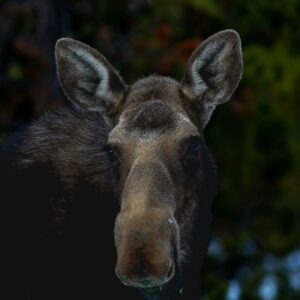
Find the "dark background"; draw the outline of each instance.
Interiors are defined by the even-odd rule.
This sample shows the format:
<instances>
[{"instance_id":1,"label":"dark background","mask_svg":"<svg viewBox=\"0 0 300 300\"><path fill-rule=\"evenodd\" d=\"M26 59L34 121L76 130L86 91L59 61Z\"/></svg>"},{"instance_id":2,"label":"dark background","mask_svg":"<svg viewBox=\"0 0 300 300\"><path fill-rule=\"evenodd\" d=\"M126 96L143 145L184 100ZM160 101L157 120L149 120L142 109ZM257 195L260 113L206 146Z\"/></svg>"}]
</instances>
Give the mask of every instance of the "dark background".
<instances>
[{"instance_id":1,"label":"dark background","mask_svg":"<svg viewBox=\"0 0 300 300\"><path fill-rule=\"evenodd\" d=\"M229 103L217 109L206 131L208 144L217 162L220 181L220 191L213 208L214 220L212 227L212 238L205 264L204 289L207 299L224 299L228 300L249 299L299 299L300 295L300 139L300 1L294 0L222 0L218 1L196 0L133 0L129 1L97 0L90 1L76 0L5 1L0 0L0 142L4 142L11 132L17 130L44 112L67 104L58 84L55 71L54 46L59 37L72 37L89 44L105 55L120 72L127 83L132 83L137 79L153 72L181 79L186 61L193 50L203 39L220 30L231 28L237 30L242 38L244 58L244 74L240 85Z\"/></svg>"}]
</instances>

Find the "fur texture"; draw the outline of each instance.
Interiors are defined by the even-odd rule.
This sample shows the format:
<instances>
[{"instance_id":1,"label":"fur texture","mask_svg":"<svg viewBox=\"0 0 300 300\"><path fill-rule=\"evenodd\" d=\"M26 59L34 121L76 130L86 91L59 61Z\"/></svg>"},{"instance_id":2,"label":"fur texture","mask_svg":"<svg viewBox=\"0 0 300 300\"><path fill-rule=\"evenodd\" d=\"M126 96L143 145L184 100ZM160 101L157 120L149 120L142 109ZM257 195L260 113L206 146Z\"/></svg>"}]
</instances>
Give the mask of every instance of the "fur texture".
<instances>
[{"instance_id":1,"label":"fur texture","mask_svg":"<svg viewBox=\"0 0 300 300\"><path fill-rule=\"evenodd\" d=\"M200 271L207 247L211 217L211 204L217 189L217 178L214 162L206 146L203 130L216 106L228 100L240 80L242 67L240 42L238 34L230 29L210 37L195 50L188 63L186 72L181 82L155 75L139 80L129 88L114 69L100 53L88 46L72 39L59 39L56 48L58 76L65 94L76 105L47 113L29 126L8 164L6 159L2 164L9 170L4 182L7 193L12 200L8 210L21 205L12 233L17 237L15 242L16 256L20 255L22 247L28 249L24 258L29 263L24 265L23 259L19 260L21 266L14 265L16 273L27 274L29 282L22 286L26 295L31 299L70 299L97 298L109 294L112 299L122 296L129 299L176 300L191 300L200 299ZM50 220L63 221L63 235L58 235ZM11 186L12 182L18 187L14 190Z\"/></svg>"}]
</instances>

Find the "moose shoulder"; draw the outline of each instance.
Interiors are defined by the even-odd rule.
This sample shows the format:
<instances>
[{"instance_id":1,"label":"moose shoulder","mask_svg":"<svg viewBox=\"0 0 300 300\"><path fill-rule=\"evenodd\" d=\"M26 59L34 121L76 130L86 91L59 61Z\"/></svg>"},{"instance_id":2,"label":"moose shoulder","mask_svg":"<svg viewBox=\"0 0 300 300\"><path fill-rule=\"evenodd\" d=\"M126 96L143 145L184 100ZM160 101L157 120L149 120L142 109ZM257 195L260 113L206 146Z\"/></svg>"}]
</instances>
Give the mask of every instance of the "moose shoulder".
<instances>
[{"instance_id":1,"label":"moose shoulder","mask_svg":"<svg viewBox=\"0 0 300 300\"><path fill-rule=\"evenodd\" d=\"M29 174L37 168L43 168L49 184L55 182L52 188L48 188L48 195L36 192L33 198L41 197L56 205L66 200L69 217L63 238L49 238L37 258L31 258L37 266L31 283L32 299L96 299L105 294L114 299L121 295L130 299L154 299L191 300L200 299L200 270L207 246L211 219L211 204L217 188L217 178L214 163L205 143L203 132L216 106L229 100L240 80L242 71L241 41L238 34L232 30L224 30L210 37L198 46L189 59L186 70L181 82L162 76L150 76L135 82L132 86L126 85L118 73L99 52L85 44L69 38L60 39L56 46L56 57L58 78L65 94L72 103L69 107L44 115L28 128L18 149L18 164L22 171ZM32 182L30 175L26 175L27 192L36 191L43 176L36 175L37 181ZM47 290L49 294L41 296L42 289ZM44 275L44 280L37 275L39 271ZM36 240L43 239L37 234Z\"/></svg>"}]
</instances>

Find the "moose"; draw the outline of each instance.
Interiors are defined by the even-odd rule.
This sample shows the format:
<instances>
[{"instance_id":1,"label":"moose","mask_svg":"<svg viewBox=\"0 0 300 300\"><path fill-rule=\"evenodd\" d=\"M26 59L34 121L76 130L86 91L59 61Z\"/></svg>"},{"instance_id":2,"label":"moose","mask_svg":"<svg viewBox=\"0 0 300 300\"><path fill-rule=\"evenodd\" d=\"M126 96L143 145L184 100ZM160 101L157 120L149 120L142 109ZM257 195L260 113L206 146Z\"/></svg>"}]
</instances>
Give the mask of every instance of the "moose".
<instances>
[{"instance_id":1,"label":"moose","mask_svg":"<svg viewBox=\"0 0 300 300\"><path fill-rule=\"evenodd\" d=\"M198 46L189 58L185 72L181 81L157 75L152 75L141 79L131 85L127 85L116 70L98 51L83 43L70 38L58 39L55 50L58 78L64 94L70 101L70 105L45 114L30 124L15 142L1 168L6 172L1 187L10 202L8 209L9 223L13 258L10 265L14 278L15 291L21 299L116 299L122 297L127 299L194 300L201 298L201 269L208 245L211 222L211 205L217 190L217 176L215 164L206 144L203 132L215 108L229 99L237 87L242 73L242 57L240 36L233 30L223 30L209 37ZM64 233L54 234L59 226L62 218Z\"/></svg>"}]
</instances>

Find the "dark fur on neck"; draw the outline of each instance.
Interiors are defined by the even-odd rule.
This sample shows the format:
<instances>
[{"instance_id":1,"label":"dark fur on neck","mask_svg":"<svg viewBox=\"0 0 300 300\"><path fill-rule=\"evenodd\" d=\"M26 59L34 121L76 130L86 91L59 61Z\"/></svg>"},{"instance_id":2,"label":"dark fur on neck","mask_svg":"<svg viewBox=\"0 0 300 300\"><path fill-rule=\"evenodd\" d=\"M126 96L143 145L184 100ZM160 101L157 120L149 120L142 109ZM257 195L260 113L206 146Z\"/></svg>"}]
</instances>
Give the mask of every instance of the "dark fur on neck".
<instances>
[{"instance_id":1,"label":"dark fur on neck","mask_svg":"<svg viewBox=\"0 0 300 300\"><path fill-rule=\"evenodd\" d=\"M11 235L15 236L16 255L29 261L24 265L24 261L18 260L21 265L13 264L16 272L19 272L30 279L29 290L43 299L77 299L82 295L99 295L99 287L114 298L120 294L131 299L141 299L142 295L148 300L194 300L200 298L200 272L209 236L211 202L216 190L216 172L213 160L207 148L203 147L203 163L204 180L198 191L198 205L191 234L188 240L190 251L177 270L176 276L161 293L154 295L123 286L114 274L115 258L113 236L113 229L115 217L118 210L118 204L112 193L112 176L108 159L103 149L110 129L98 113L85 113L69 107L53 112L47 113L29 127L15 145L18 145L13 162L15 169L10 169L4 181L5 192L15 200L9 204L10 210L16 212L15 207L21 207L16 216L9 215L15 224L11 230ZM63 218L63 226L56 226L57 218ZM92 274L99 267L98 280ZM26 243L26 254L21 253ZM50 291L48 296L44 296L46 290ZM115 290L108 288L111 284ZM25 286L20 280L20 286ZM17 188L11 187L10 182ZM42 278L36 274L43 274Z\"/></svg>"}]
</instances>

